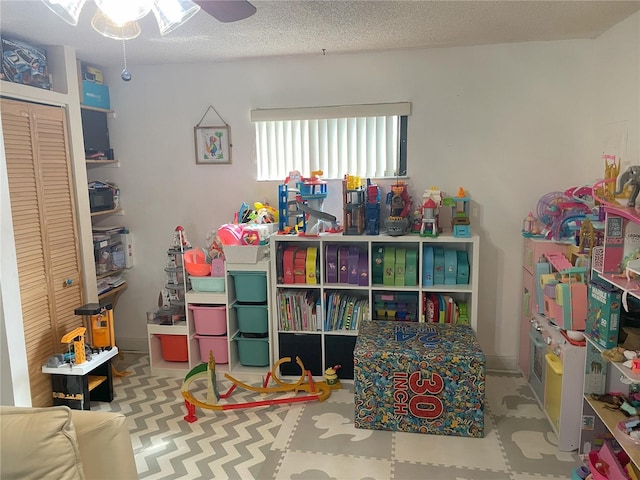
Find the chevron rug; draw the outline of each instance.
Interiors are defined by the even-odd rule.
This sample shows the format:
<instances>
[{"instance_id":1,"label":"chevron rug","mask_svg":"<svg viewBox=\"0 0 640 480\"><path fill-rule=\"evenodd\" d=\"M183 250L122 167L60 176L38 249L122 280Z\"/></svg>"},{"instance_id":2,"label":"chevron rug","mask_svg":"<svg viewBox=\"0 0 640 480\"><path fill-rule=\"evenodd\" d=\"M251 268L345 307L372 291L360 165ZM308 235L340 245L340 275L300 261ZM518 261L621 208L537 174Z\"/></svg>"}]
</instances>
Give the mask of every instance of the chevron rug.
<instances>
[{"instance_id":1,"label":"chevron rug","mask_svg":"<svg viewBox=\"0 0 640 480\"><path fill-rule=\"evenodd\" d=\"M517 374L491 373L486 379L485 437L481 439L355 429L353 425L353 385L346 384L326 401L236 410L218 411L196 409L197 421L190 424L183 419L186 413L180 390L182 379L154 377L149 375L148 356L136 356L133 364L125 366L131 375L114 378L115 400L110 403L92 402L92 410L120 411L127 416L140 479L195 479L384 480L409 480L418 479L441 480L547 480L570 479L572 470L583 464L575 453L558 452L554 444L555 436L524 379ZM256 400L256 394L237 389L232 395L235 402ZM229 385L226 380L219 380L219 391L225 391ZM202 385L203 396L207 385Z\"/></svg>"}]
</instances>

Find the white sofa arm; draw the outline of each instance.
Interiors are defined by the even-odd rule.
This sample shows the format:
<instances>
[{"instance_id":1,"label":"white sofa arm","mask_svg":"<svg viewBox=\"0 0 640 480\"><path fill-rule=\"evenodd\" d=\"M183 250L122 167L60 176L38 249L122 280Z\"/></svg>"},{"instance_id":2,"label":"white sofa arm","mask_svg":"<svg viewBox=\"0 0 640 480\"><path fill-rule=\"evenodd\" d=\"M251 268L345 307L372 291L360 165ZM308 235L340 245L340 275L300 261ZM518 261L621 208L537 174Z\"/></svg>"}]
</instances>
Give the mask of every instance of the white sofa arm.
<instances>
[{"instance_id":1,"label":"white sofa arm","mask_svg":"<svg viewBox=\"0 0 640 480\"><path fill-rule=\"evenodd\" d=\"M121 413L71 410L65 406L45 408L33 408L0 406L0 478L10 480L39 480L53 478L57 480L129 480L137 479L137 475L133 451L125 417Z\"/></svg>"},{"instance_id":2,"label":"white sofa arm","mask_svg":"<svg viewBox=\"0 0 640 480\"><path fill-rule=\"evenodd\" d=\"M130 436L126 422L126 418L123 414L111 412L87 411L71 410L71 416L72 422L75 427L84 472L87 480L109 480L113 479L126 480L134 480L138 478Z\"/></svg>"}]
</instances>

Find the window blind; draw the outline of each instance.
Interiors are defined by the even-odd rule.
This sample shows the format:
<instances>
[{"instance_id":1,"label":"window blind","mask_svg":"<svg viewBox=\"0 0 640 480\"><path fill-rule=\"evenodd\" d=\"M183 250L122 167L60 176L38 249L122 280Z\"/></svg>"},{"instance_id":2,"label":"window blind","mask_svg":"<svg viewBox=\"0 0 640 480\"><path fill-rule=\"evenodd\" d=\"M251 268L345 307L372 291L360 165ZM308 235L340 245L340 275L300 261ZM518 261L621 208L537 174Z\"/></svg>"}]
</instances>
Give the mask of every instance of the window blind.
<instances>
[{"instance_id":1,"label":"window blind","mask_svg":"<svg viewBox=\"0 0 640 480\"><path fill-rule=\"evenodd\" d=\"M401 133L401 116L410 114L411 103L385 104L262 110L251 111L251 119L255 124L256 139L257 175L258 180L282 180L293 170L298 170L306 175L315 170L323 170L323 178L343 178L345 174L358 175L364 177L393 177L397 174Z\"/></svg>"}]
</instances>

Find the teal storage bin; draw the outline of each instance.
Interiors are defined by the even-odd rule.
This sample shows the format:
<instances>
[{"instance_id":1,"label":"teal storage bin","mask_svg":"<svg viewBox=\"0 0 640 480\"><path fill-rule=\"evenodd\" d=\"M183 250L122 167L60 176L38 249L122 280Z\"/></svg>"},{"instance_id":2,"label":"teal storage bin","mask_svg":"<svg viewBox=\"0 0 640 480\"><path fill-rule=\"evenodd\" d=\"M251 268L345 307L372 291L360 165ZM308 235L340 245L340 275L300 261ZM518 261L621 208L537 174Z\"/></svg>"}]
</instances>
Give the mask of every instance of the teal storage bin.
<instances>
[{"instance_id":1,"label":"teal storage bin","mask_svg":"<svg viewBox=\"0 0 640 480\"><path fill-rule=\"evenodd\" d=\"M234 336L234 340L237 344L240 363L244 366L252 366L261 367L269 365L269 341L268 337L252 337L242 333L239 333Z\"/></svg>"},{"instance_id":2,"label":"teal storage bin","mask_svg":"<svg viewBox=\"0 0 640 480\"><path fill-rule=\"evenodd\" d=\"M83 80L82 83L82 105L87 106L91 106L101 108L108 110L110 109L110 98L108 86L94 83L94 82Z\"/></svg>"},{"instance_id":3,"label":"teal storage bin","mask_svg":"<svg viewBox=\"0 0 640 480\"><path fill-rule=\"evenodd\" d=\"M242 333L256 333L261 334L268 333L268 310L267 305L262 305L242 304L236 303L232 305L236 312L238 323L238 330Z\"/></svg>"},{"instance_id":4,"label":"teal storage bin","mask_svg":"<svg viewBox=\"0 0 640 480\"><path fill-rule=\"evenodd\" d=\"M267 291L266 272L256 272L230 271L229 273L233 279L237 301L244 303L265 303L267 300Z\"/></svg>"}]
</instances>

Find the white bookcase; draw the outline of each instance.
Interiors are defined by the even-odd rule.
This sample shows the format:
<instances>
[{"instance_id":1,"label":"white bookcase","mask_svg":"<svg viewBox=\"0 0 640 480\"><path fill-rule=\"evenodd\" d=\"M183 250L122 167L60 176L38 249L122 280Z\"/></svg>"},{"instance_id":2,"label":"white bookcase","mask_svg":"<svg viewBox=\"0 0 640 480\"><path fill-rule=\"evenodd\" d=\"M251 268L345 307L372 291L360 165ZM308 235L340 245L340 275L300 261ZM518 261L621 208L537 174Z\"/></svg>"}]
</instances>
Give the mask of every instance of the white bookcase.
<instances>
[{"instance_id":1,"label":"white bookcase","mask_svg":"<svg viewBox=\"0 0 640 480\"><path fill-rule=\"evenodd\" d=\"M422 237L415 235L393 236L385 235L358 235L322 234L318 236L273 235L271 239L272 277L271 309L274 358L300 356L305 366L314 375L321 375L324 370L337 364L342 364L341 378L353 378L353 349L357 336L357 329L326 327L324 323L329 295L335 292L362 297L367 301L371 318L376 318L376 300L381 295L409 294L416 298L418 315L416 320L423 321L421 315L424 305L423 294L437 294L450 296L455 302L465 302L470 325L477 330L479 238L476 234L468 238L453 237L449 234L433 237ZM466 252L469 266L468 284L437 284L429 287L423 284L423 246L441 247L445 249ZM379 247L401 248L417 252L417 280L415 285L407 286L388 285L372 283L372 258ZM327 282L326 251L328 245L356 247L367 255L367 285ZM316 247L318 263L317 283L285 283L278 276L278 264L285 248L290 245L301 248ZM305 329L297 329L282 322L283 312L279 303L279 294L286 291L294 293L298 291L320 300L315 315L321 317L321 328L309 326ZM291 372L280 369L282 375L300 375L293 367Z\"/></svg>"}]
</instances>

